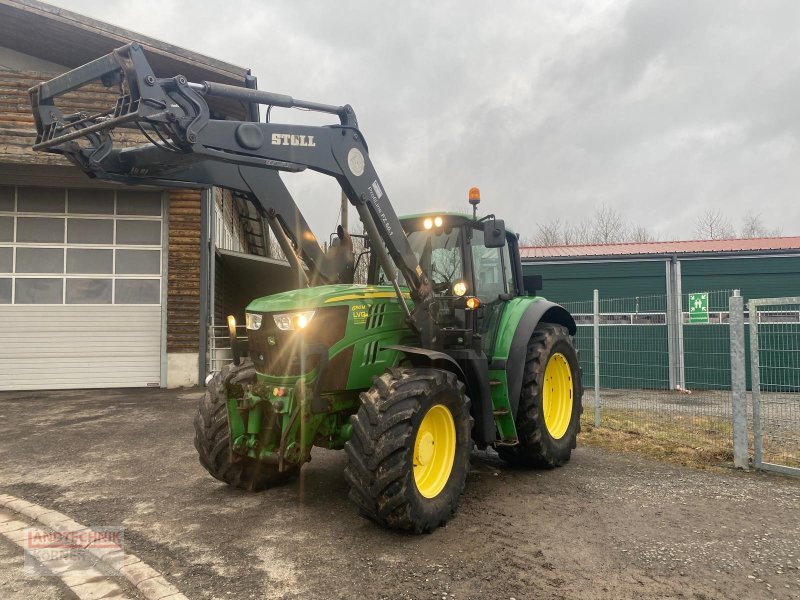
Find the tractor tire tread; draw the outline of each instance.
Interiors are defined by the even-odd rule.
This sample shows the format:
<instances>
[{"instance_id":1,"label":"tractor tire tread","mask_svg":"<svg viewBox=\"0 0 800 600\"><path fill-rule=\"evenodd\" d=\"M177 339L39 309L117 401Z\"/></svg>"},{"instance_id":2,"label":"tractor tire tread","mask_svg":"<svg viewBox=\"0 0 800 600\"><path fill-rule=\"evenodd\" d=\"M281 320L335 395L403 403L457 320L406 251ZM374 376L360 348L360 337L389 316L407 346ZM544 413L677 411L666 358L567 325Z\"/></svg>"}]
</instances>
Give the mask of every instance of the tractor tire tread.
<instances>
[{"instance_id":1,"label":"tractor tire tread","mask_svg":"<svg viewBox=\"0 0 800 600\"><path fill-rule=\"evenodd\" d=\"M391 368L374 380L371 388L361 394L361 406L350 421L353 426L352 436L345 446L348 463L345 469L345 477L350 487L349 496L363 516L387 527L420 533L427 532L447 522L455 511L458 498L463 490L469 463L471 444L468 433L472 427L472 419L469 415L470 400L464 393L464 384L453 374L436 368ZM415 503L414 496L418 494L413 477L413 467L409 468L409 457L413 454L414 438L414 419L431 405L433 396L448 388L456 391L463 404L462 413L469 421L465 443L467 452L455 458L467 463L459 472L458 480L441 492L450 494L451 500L445 510L440 510L435 514L424 514Z\"/></svg>"},{"instance_id":2,"label":"tractor tire tread","mask_svg":"<svg viewBox=\"0 0 800 600\"><path fill-rule=\"evenodd\" d=\"M542 421L541 411L542 397L538 385L543 379L546 366L553 347L558 341L569 340L569 333L564 326L551 323L540 323L534 331L527 346L523 375L523 385L516 420L519 444L515 446L501 446L496 449L502 460L519 466L551 469L562 465L569 461L571 454L577 443L577 436L580 431L580 416L583 412L582 397L582 389L579 377L574 380L573 402L577 404L577 416L566 433L568 448L559 450L542 438L546 426ZM574 352L574 346L569 342L570 346Z\"/></svg>"}]
</instances>

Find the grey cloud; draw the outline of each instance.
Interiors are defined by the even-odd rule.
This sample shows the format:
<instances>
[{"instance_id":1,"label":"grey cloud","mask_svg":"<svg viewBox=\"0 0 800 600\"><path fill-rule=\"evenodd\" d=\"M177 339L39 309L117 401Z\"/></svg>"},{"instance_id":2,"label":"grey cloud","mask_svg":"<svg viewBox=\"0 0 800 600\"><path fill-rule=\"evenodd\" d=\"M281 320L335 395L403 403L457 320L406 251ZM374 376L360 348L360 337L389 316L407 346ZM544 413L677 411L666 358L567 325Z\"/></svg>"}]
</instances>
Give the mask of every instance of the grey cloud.
<instances>
[{"instance_id":1,"label":"grey cloud","mask_svg":"<svg viewBox=\"0 0 800 600\"><path fill-rule=\"evenodd\" d=\"M800 62L800 3L790 1L742 2L729 1L543 2L271 2L145 1L125 4L83 0L58 0L56 4L253 69L262 87L304 98L353 104L386 188L402 214L431 208L466 209L466 192L473 184L482 187L485 210L505 215L523 235L533 233L537 219L580 217L602 201L666 238L692 236L695 217L709 207L722 207L736 224L752 208L772 227L782 226L784 234L800 234L800 207L795 198L799 186ZM322 238L335 225L337 196L334 186L320 177L295 178L288 185L305 199L310 222ZM300 122L308 116L281 111L274 115Z\"/></svg>"}]
</instances>

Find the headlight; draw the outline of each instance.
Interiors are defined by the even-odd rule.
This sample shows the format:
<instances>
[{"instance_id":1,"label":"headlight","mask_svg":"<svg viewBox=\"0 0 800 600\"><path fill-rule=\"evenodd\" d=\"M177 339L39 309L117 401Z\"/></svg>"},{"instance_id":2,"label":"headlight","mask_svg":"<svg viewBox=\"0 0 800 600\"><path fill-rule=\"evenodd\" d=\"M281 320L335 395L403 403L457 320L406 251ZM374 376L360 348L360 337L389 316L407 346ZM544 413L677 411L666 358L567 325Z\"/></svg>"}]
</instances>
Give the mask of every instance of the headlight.
<instances>
[{"instance_id":1,"label":"headlight","mask_svg":"<svg viewBox=\"0 0 800 600\"><path fill-rule=\"evenodd\" d=\"M249 330L257 330L261 328L263 315L259 314L250 313L246 313L246 328Z\"/></svg>"},{"instance_id":2,"label":"headlight","mask_svg":"<svg viewBox=\"0 0 800 600\"><path fill-rule=\"evenodd\" d=\"M460 297L465 295L467 291L467 286L466 282L462 281L456 281L453 286L453 295Z\"/></svg>"},{"instance_id":3,"label":"headlight","mask_svg":"<svg viewBox=\"0 0 800 600\"><path fill-rule=\"evenodd\" d=\"M308 311L293 313L286 313L273 315L274 321L276 325L279 329L284 331L293 330L300 330L305 328L314 316L315 312L315 310Z\"/></svg>"},{"instance_id":4,"label":"headlight","mask_svg":"<svg viewBox=\"0 0 800 600\"><path fill-rule=\"evenodd\" d=\"M437 228L442 227L443 223L443 221L442 217L438 216L437 215L434 219L434 224Z\"/></svg>"}]
</instances>

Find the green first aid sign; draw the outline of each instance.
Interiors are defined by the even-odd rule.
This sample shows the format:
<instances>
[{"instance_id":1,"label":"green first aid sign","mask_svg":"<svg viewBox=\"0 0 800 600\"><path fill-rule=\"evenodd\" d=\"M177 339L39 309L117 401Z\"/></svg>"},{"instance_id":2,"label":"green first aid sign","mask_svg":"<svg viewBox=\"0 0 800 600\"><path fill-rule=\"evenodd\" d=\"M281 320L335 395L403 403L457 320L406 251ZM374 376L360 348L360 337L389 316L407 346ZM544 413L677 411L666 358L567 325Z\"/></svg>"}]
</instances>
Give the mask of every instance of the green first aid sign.
<instances>
[{"instance_id":1,"label":"green first aid sign","mask_svg":"<svg viewBox=\"0 0 800 600\"><path fill-rule=\"evenodd\" d=\"M709 323L708 302L708 292L705 293L694 293L689 295L689 323Z\"/></svg>"}]
</instances>

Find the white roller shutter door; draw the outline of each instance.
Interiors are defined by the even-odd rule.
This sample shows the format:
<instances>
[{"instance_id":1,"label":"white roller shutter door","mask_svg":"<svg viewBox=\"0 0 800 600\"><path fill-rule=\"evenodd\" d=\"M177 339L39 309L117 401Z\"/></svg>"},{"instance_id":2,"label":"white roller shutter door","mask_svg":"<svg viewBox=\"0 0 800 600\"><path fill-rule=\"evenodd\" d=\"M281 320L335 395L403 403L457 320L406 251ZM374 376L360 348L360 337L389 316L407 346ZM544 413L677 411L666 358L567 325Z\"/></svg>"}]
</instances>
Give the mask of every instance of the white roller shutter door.
<instances>
[{"instance_id":1,"label":"white roller shutter door","mask_svg":"<svg viewBox=\"0 0 800 600\"><path fill-rule=\"evenodd\" d=\"M0 376L0 389L15 390L156 386L161 384L163 255L162 242L165 231L161 193L22 187L0 187Z\"/></svg>"}]
</instances>

